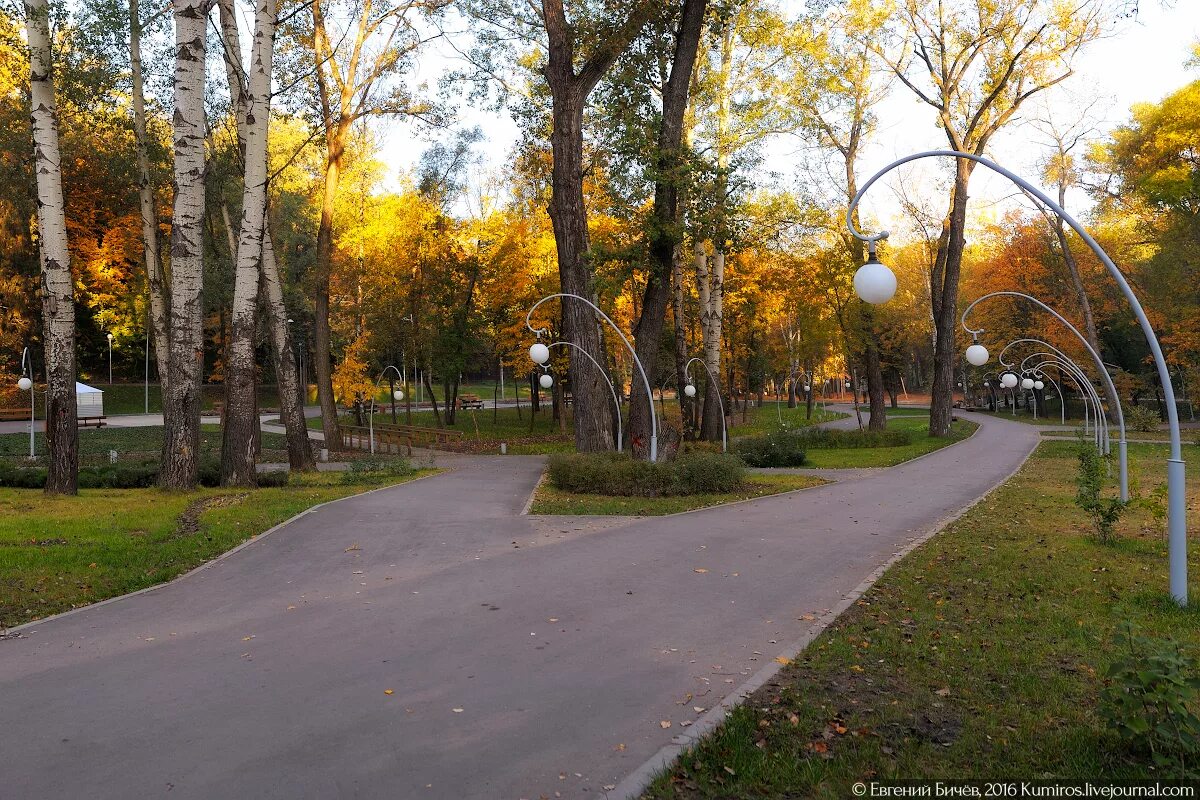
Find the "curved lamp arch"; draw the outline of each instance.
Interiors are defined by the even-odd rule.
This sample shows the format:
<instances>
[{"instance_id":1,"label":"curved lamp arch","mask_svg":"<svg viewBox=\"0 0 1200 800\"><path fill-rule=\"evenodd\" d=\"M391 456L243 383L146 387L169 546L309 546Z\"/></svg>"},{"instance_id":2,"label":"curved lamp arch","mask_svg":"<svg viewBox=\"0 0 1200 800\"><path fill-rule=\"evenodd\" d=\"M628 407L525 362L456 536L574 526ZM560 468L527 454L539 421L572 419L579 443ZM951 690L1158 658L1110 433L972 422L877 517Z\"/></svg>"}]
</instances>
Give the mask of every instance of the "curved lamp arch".
<instances>
[{"instance_id":1,"label":"curved lamp arch","mask_svg":"<svg viewBox=\"0 0 1200 800\"><path fill-rule=\"evenodd\" d=\"M623 451L622 422L620 403L614 384L601 366L586 350L572 342L563 340L546 345L548 349L558 346L570 347L582 354L594 365L609 386L617 416L617 452Z\"/></svg>"},{"instance_id":2,"label":"curved lamp arch","mask_svg":"<svg viewBox=\"0 0 1200 800\"><path fill-rule=\"evenodd\" d=\"M690 368L693 362L699 362L705 369L708 374L709 379L717 386L716 380L707 364L700 357L693 357L685 364L684 371L686 377L688 375L689 385L693 385L690 379ZM727 437L726 418L722 399L719 391L715 392L717 397L721 414L722 424L722 442L723 452L727 452Z\"/></svg>"},{"instance_id":3,"label":"curved lamp arch","mask_svg":"<svg viewBox=\"0 0 1200 800\"><path fill-rule=\"evenodd\" d=\"M1008 179L1049 208L1070 227L1101 261L1131 307L1147 341L1164 395L1170 433L1170 454L1167 460L1169 583L1170 594L1181 605L1187 605L1187 547L1185 463L1182 457L1182 441L1174 390L1170 372L1157 337L1136 295L1122 273L1105 251L1080 223L1041 189L989 159L974 154L953 150L934 150L915 153L895 161L877 172L862 185L847 207L846 226L855 237L867 242L873 261L876 243L888 236L887 230L870 236L854 227L853 215L865 192L885 174L909 162L927 158L949 158L970 160Z\"/></svg>"},{"instance_id":4,"label":"curved lamp arch","mask_svg":"<svg viewBox=\"0 0 1200 800\"><path fill-rule=\"evenodd\" d=\"M375 444L373 434L373 419L376 412L376 398L380 383L389 371L393 372L400 378L402 385L406 383L404 377L396 366L388 364L380 373L375 382L375 392L372 394L370 412L368 416L369 426L369 445L371 454L375 454Z\"/></svg>"},{"instance_id":5,"label":"curved lamp arch","mask_svg":"<svg viewBox=\"0 0 1200 800\"><path fill-rule=\"evenodd\" d=\"M1092 393L1096 410L1097 434L1097 443L1103 453L1107 454L1111 452L1108 417L1097 389L1079 365L1059 349L1042 340L1030 338L1025 338L1012 341L1002 350L998 359L1012 370L1012 365L1004 361L1004 355L1010 347L1022 343L1033 343L1048 349L1039 355L1054 357L1061 361L1077 380L1083 382ZM1119 459L1122 486L1127 488L1127 458L1123 456ZM1119 455L1123 452L1119 448Z\"/></svg>"},{"instance_id":6,"label":"curved lamp arch","mask_svg":"<svg viewBox=\"0 0 1200 800\"><path fill-rule=\"evenodd\" d=\"M595 304L583 297L570 293L554 293L539 300L528 310L526 318L526 327L540 339L541 333L548 333L548 329L535 329L531 323L531 317L534 311L542 304L554 298L572 298L582 302L591 308L604 319L615 332L627 348L641 376L646 392L647 401L649 405L651 424L650 461L657 462L657 435L658 427L657 416L653 401L653 392L644 368L633 347L627 338L613 320ZM592 357L592 364L596 363Z\"/></svg>"}]
</instances>

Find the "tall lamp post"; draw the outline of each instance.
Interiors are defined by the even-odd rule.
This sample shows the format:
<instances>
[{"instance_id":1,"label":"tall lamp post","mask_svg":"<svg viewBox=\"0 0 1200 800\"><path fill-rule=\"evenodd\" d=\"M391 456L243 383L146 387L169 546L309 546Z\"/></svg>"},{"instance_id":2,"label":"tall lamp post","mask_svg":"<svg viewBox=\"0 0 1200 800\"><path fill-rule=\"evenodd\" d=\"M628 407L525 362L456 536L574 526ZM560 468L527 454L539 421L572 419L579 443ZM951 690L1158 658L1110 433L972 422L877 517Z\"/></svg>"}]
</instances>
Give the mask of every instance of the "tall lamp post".
<instances>
[{"instance_id":1,"label":"tall lamp post","mask_svg":"<svg viewBox=\"0 0 1200 800\"><path fill-rule=\"evenodd\" d=\"M588 359L596 368L605 380L610 389L617 417L617 452L623 452L622 418L619 397L613 382L595 359L581 347L570 341L558 341L546 346L548 350L556 346L570 347ZM547 374L539 377L539 384L548 389L552 388L554 379ZM546 378L550 380L549 384L545 383ZM547 368L544 363L542 368Z\"/></svg>"},{"instance_id":2,"label":"tall lamp post","mask_svg":"<svg viewBox=\"0 0 1200 800\"><path fill-rule=\"evenodd\" d=\"M608 315L592 302L578 295L567 293L555 293L538 300L527 312L526 325L539 341L532 345L529 351L531 359L540 366L545 364L549 358L548 348L540 343L540 338L543 333L548 333L547 329L537 329L532 326L531 319L533 312L542 304L554 298L571 298L582 302L591 308L607 322L627 348L639 372L643 382L649 407L651 423L650 462L657 462L657 438L658 424L651 386L643 366L632 345L624 334Z\"/></svg>"},{"instance_id":3,"label":"tall lamp post","mask_svg":"<svg viewBox=\"0 0 1200 800\"><path fill-rule=\"evenodd\" d=\"M865 192L885 174L909 162L927 158L967 159L1007 178L1052 211L1076 232L1101 261L1132 308L1149 346L1163 391L1170 431L1170 454L1167 460L1168 512L1169 592L1179 605L1186 606L1188 597L1185 463L1182 457L1182 440L1172 379L1157 337L1136 295L1123 275L1109 256L1084 227L1042 190L1017 175L984 157L955 150L936 150L916 153L897 160L881 169L863 184L848 206L846 224L853 236L868 243L869 259L854 275L855 290L864 301L875 304L887 302L896 293L896 276L876 258L876 243L888 237L887 231L869 235L861 232L854 226L854 213Z\"/></svg>"},{"instance_id":4,"label":"tall lamp post","mask_svg":"<svg viewBox=\"0 0 1200 800\"><path fill-rule=\"evenodd\" d=\"M393 365L388 365L381 372L377 378L374 385L374 391L371 398L371 404L368 418L369 426L369 445L371 454L375 454L375 444L373 434L373 420L376 409L376 400L381 380L390 373L400 375L399 370ZM404 399L404 392L400 388L392 391L392 397L395 401Z\"/></svg>"},{"instance_id":5,"label":"tall lamp post","mask_svg":"<svg viewBox=\"0 0 1200 800\"><path fill-rule=\"evenodd\" d=\"M715 378L707 364L704 360L698 357L692 357L685 365L684 371L688 381L684 388L684 393L687 397L692 398L696 397L697 392L696 388L690 377L690 368L693 363L700 363L708 374L709 380L716 384ZM727 428L726 418L722 400L720 396L720 392L716 392L722 421L722 444L723 452L727 452Z\"/></svg>"},{"instance_id":6,"label":"tall lamp post","mask_svg":"<svg viewBox=\"0 0 1200 800\"><path fill-rule=\"evenodd\" d=\"M22 374L17 383L18 389L22 391L30 391L30 397L29 454L30 459L35 458L35 398L34 385L32 379L33 370L32 363L28 356L28 346L23 349L22 358Z\"/></svg>"},{"instance_id":7,"label":"tall lamp post","mask_svg":"<svg viewBox=\"0 0 1200 800\"><path fill-rule=\"evenodd\" d=\"M111 386L113 382L112 355L113 338L115 338L111 332L106 335L108 346L108 369L109 385Z\"/></svg>"}]
</instances>

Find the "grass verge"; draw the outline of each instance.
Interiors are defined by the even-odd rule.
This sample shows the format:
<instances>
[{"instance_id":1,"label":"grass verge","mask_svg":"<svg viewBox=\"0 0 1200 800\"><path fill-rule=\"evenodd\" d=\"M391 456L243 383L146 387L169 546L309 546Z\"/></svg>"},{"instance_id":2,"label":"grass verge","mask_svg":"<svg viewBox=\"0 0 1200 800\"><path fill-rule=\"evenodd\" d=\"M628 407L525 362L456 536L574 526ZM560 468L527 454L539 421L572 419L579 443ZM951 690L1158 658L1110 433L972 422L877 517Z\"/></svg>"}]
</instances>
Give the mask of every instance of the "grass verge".
<instances>
[{"instance_id":1,"label":"grass verge","mask_svg":"<svg viewBox=\"0 0 1200 800\"><path fill-rule=\"evenodd\" d=\"M849 797L854 782L893 779L970 778L989 780L1043 778L1076 779L1166 777L1146 754L1128 751L1106 728L1098 711L1105 666L1122 654L1113 634L1121 620L1131 620L1141 634L1173 637L1194 654L1200 649L1200 610L1178 608L1166 596L1166 549L1161 526L1146 509L1131 509L1118 526L1121 537L1115 545L1098 544L1084 515L1073 505L1075 466L1073 443L1045 442L1014 478L892 569L798 658L730 715L723 726L684 756L643 795L647 798L732 798ZM1133 444L1129 451L1144 493L1165 479L1165 447ZM1190 569L1200 568L1194 532ZM1195 499L1200 480L1192 474L1188 486Z\"/></svg>"},{"instance_id":2,"label":"grass verge","mask_svg":"<svg viewBox=\"0 0 1200 800\"><path fill-rule=\"evenodd\" d=\"M543 515L610 515L653 516L670 514L808 488L827 482L811 476L787 474L769 475L757 474L746 479L741 489L729 493L674 496L652 498L570 493L557 489L543 481L536 490L529 513Z\"/></svg>"},{"instance_id":3,"label":"grass verge","mask_svg":"<svg viewBox=\"0 0 1200 800\"><path fill-rule=\"evenodd\" d=\"M388 484L404 482L432 472L421 470L402 475L366 472L294 475L288 486L252 490L204 489L188 494L165 492L157 489L81 490L77 497L47 497L39 490L0 488L0 629L161 583L182 574L312 506Z\"/></svg>"},{"instance_id":4,"label":"grass verge","mask_svg":"<svg viewBox=\"0 0 1200 800\"><path fill-rule=\"evenodd\" d=\"M893 429L903 429L913 432L912 444L894 447L856 448L813 448L806 451L807 457L805 467L829 469L845 468L884 467L893 466L953 444L970 436L979 426L975 423L964 420L953 422L949 437L928 437L928 416L905 416L889 417L888 428Z\"/></svg>"},{"instance_id":5,"label":"grass verge","mask_svg":"<svg viewBox=\"0 0 1200 800\"><path fill-rule=\"evenodd\" d=\"M164 428L160 426L128 427L85 428L79 431L79 443L80 459L83 464L108 463L110 451L116 451L120 460L157 460L161 455ZM261 449L257 459L261 463L284 463L288 462L286 438L283 434L263 432L261 436ZM28 433L0 434L0 458L25 458L29 451ZM200 451L205 456L219 456L222 448L222 433L219 425L205 423L201 426ZM35 432L35 451L39 457L45 457L47 450L44 432Z\"/></svg>"}]
</instances>

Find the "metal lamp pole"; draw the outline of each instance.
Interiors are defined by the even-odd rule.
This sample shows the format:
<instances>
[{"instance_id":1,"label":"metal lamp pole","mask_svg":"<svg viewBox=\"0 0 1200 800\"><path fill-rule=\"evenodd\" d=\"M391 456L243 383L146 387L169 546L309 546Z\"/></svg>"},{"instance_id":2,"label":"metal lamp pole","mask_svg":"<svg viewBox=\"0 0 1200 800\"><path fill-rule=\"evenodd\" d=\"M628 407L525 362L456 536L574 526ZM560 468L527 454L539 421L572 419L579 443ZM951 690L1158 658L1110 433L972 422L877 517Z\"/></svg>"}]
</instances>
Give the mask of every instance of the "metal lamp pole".
<instances>
[{"instance_id":1,"label":"metal lamp pole","mask_svg":"<svg viewBox=\"0 0 1200 800\"><path fill-rule=\"evenodd\" d=\"M854 212L865 192L886 173L912 161L928 158L967 159L1007 178L1052 211L1076 232L1103 264L1133 310L1149 346L1163 391L1170 432L1170 454L1167 460L1168 512L1169 591L1178 604L1187 606L1187 546L1185 462L1182 457L1182 440L1171 374L1153 328L1132 288L1114 262L1082 225L1043 191L1014 173L981 156L954 150L936 150L916 153L893 162L876 173L862 185L847 209L846 226L855 237L867 242L872 257L860 271L872 267L870 277L877 277L881 266L874 256L875 243L888 237L887 230L871 235L863 234L854 225ZM889 274L892 290L875 302L886 302L895 292L895 274L883 267Z\"/></svg>"},{"instance_id":2,"label":"metal lamp pole","mask_svg":"<svg viewBox=\"0 0 1200 800\"><path fill-rule=\"evenodd\" d=\"M107 334L108 350L108 361L109 385L111 386L113 382L112 357L112 350L113 336L112 332Z\"/></svg>"},{"instance_id":3,"label":"metal lamp pole","mask_svg":"<svg viewBox=\"0 0 1200 800\"><path fill-rule=\"evenodd\" d=\"M368 418L369 426L369 446L371 455L375 453L375 444L373 434L373 420L376 408L376 401L381 380L391 372L401 377L403 382L403 377L398 369L393 365L388 365L381 372L377 378L374 385L374 392L372 393L370 410ZM403 399L404 393L402 390L393 390L393 399Z\"/></svg>"},{"instance_id":4,"label":"metal lamp pole","mask_svg":"<svg viewBox=\"0 0 1200 800\"><path fill-rule=\"evenodd\" d=\"M716 380L708 365L700 357L692 357L685 365L685 376L688 376L688 383L684 389L685 394L690 397L694 397L696 393L695 385L691 382L689 371L692 364L698 362L703 366L708 374L709 379L716 385ZM722 400L720 396L720 392L716 392L720 409L722 422L722 442L723 452L727 452L727 435L726 418Z\"/></svg>"},{"instance_id":5,"label":"metal lamp pole","mask_svg":"<svg viewBox=\"0 0 1200 800\"><path fill-rule=\"evenodd\" d=\"M35 458L35 394L33 380L33 367L28 355L28 345L23 349L22 358L22 375L17 384L20 390L28 390L30 394L29 453L30 460Z\"/></svg>"},{"instance_id":6,"label":"metal lamp pole","mask_svg":"<svg viewBox=\"0 0 1200 800\"><path fill-rule=\"evenodd\" d=\"M1023 343L1033 343L1047 348L1047 350L1032 355L1053 359L1069 373L1083 389L1090 393L1095 411L1096 428L1095 432L1097 446L1101 453L1106 455L1111 452L1108 417L1099 392L1083 370L1075 361L1052 345L1040 340L1027 338L1013 341L1002 350L999 356L1000 363L1015 373L1016 367L1003 359L1010 347Z\"/></svg>"},{"instance_id":7,"label":"metal lamp pole","mask_svg":"<svg viewBox=\"0 0 1200 800\"><path fill-rule=\"evenodd\" d=\"M617 452L623 452L622 419L619 398L614 384L600 365L586 350L572 342L566 341L558 341L547 346L548 349L558 345L572 348L588 359L596 368L604 378L611 392L617 416Z\"/></svg>"},{"instance_id":8,"label":"metal lamp pole","mask_svg":"<svg viewBox=\"0 0 1200 800\"><path fill-rule=\"evenodd\" d=\"M541 333L548 333L547 329L535 329L531 323L531 317L534 311L543 303L555 298L573 298L586 304L602 317L615 332L627 348L641 376L645 388L650 411L651 425L650 456L651 463L657 461L657 438L658 424L651 386L643 366L632 345L620 329L611 318L592 302L581 296L569 293L555 293L542 298L533 305L527 313L526 322L526 327L540 339Z\"/></svg>"}]
</instances>

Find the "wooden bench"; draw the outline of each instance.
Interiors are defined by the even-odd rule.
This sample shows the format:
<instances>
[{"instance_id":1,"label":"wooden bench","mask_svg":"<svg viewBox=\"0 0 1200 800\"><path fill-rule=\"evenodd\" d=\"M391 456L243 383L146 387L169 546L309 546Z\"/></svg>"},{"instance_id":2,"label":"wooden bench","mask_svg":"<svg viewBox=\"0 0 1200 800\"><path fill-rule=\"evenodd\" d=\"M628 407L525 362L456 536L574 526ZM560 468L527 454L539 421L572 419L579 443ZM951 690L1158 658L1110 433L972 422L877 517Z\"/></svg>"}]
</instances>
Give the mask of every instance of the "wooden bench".
<instances>
[{"instance_id":1,"label":"wooden bench","mask_svg":"<svg viewBox=\"0 0 1200 800\"><path fill-rule=\"evenodd\" d=\"M484 409L484 401L478 395L467 393L458 396L458 409Z\"/></svg>"},{"instance_id":2,"label":"wooden bench","mask_svg":"<svg viewBox=\"0 0 1200 800\"><path fill-rule=\"evenodd\" d=\"M29 419L30 413L28 409L0 409L0 421L20 421Z\"/></svg>"},{"instance_id":3,"label":"wooden bench","mask_svg":"<svg viewBox=\"0 0 1200 800\"><path fill-rule=\"evenodd\" d=\"M77 417L77 428L84 428L93 427L98 428L105 426L107 417L104 415L97 416Z\"/></svg>"},{"instance_id":4,"label":"wooden bench","mask_svg":"<svg viewBox=\"0 0 1200 800\"><path fill-rule=\"evenodd\" d=\"M460 441L463 437L462 431L417 426L377 424L373 430L377 450L404 447L410 454L413 446L423 446L432 449ZM343 446L350 449L370 450L371 428L364 426L341 425L341 433Z\"/></svg>"}]
</instances>

